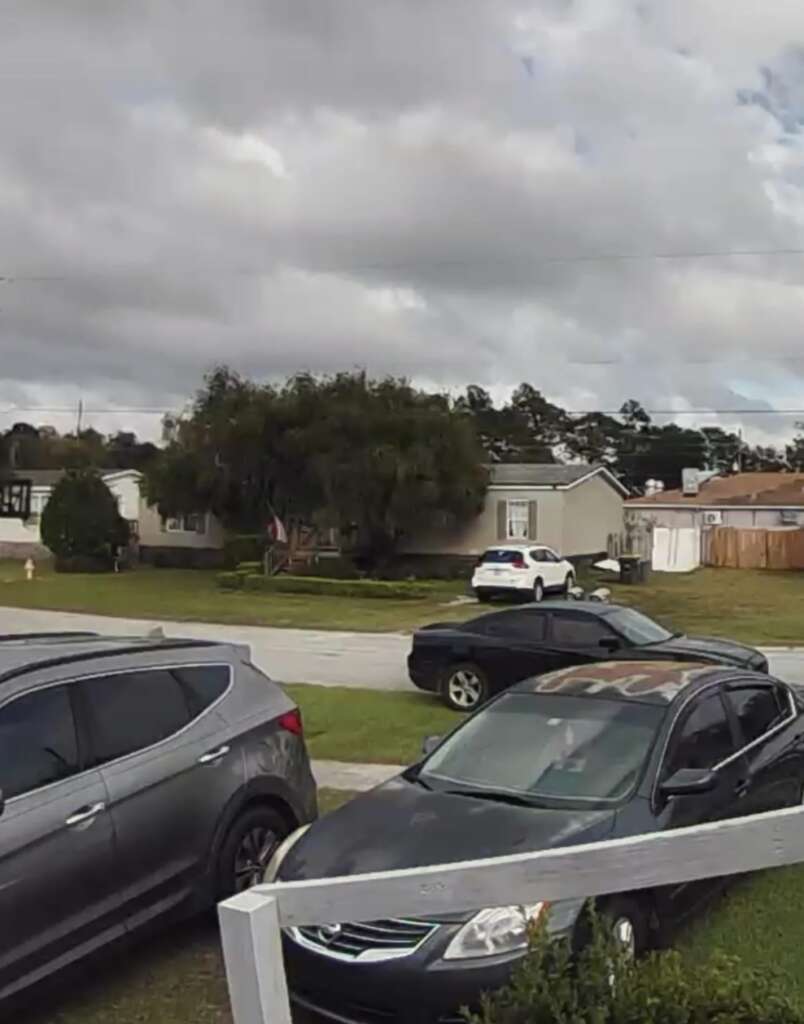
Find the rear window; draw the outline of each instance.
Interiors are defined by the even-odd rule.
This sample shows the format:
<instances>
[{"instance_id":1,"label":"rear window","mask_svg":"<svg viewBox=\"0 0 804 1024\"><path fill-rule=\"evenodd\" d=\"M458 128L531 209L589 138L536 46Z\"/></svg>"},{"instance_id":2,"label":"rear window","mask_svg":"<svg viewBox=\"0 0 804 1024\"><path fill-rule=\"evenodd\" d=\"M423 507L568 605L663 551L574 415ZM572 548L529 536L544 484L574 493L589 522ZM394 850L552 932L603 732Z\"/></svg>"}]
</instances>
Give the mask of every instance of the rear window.
<instances>
[{"instance_id":1,"label":"rear window","mask_svg":"<svg viewBox=\"0 0 804 1024\"><path fill-rule=\"evenodd\" d=\"M490 549L485 552L481 559L481 563L511 564L523 560L523 553L517 550L505 549Z\"/></svg>"},{"instance_id":2,"label":"rear window","mask_svg":"<svg viewBox=\"0 0 804 1024\"><path fill-rule=\"evenodd\" d=\"M206 708L217 700L227 689L230 679L230 667L225 665L209 665L177 668L172 669L173 674L177 677L184 687L190 707L191 716L195 717L201 714Z\"/></svg>"}]
</instances>

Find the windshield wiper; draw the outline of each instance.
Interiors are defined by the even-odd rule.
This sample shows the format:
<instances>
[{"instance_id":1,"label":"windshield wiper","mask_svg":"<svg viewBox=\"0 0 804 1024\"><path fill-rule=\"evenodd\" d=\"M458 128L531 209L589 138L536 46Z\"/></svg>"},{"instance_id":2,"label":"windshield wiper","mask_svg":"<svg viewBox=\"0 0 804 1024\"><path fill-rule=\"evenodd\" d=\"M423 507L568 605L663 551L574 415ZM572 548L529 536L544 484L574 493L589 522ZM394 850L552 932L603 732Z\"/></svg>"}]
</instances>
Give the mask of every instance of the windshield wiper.
<instances>
[{"instance_id":1,"label":"windshield wiper","mask_svg":"<svg viewBox=\"0 0 804 1024\"><path fill-rule=\"evenodd\" d=\"M524 795L504 791L480 789L450 789L441 791L447 795L461 796L532 808L541 806L538 802Z\"/></svg>"}]
</instances>

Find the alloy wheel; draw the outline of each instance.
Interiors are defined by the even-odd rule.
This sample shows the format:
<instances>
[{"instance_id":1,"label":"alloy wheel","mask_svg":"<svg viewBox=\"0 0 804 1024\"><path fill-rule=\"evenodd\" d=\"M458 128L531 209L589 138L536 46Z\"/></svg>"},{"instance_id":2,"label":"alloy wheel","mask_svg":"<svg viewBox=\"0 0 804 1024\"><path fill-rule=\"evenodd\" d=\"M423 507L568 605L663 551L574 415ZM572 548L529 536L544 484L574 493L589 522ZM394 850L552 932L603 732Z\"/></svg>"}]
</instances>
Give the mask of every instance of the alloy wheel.
<instances>
[{"instance_id":1,"label":"alloy wheel","mask_svg":"<svg viewBox=\"0 0 804 1024\"><path fill-rule=\"evenodd\" d=\"M271 828L263 826L250 828L243 836L235 854L234 869L235 892L240 893L262 882L269 861L278 841L278 837Z\"/></svg>"},{"instance_id":2,"label":"alloy wheel","mask_svg":"<svg viewBox=\"0 0 804 1024\"><path fill-rule=\"evenodd\" d=\"M636 934L633 922L628 917L620 916L613 922L612 929L613 936L629 959L633 959L636 954Z\"/></svg>"},{"instance_id":3,"label":"alloy wheel","mask_svg":"<svg viewBox=\"0 0 804 1024\"><path fill-rule=\"evenodd\" d=\"M448 684L448 691L450 699L454 705L466 710L471 709L479 703L483 690L483 683L479 676L473 670L464 668L457 671L450 677Z\"/></svg>"}]
</instances>

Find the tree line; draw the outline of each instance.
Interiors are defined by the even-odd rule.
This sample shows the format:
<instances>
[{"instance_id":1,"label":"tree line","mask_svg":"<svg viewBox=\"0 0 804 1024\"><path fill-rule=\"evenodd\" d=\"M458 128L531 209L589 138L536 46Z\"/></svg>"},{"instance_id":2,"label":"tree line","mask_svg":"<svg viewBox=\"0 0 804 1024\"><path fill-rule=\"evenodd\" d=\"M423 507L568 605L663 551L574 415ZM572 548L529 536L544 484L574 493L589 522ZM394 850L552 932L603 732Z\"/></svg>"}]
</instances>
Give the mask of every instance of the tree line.
<instances>
[{"instance_id":1,"label":"tree line","mask_svg":"<svg viewBox=\"0 0 804 1024\"><path fill-rule=\"evenodd\" d=\"M482 508L489 462L585 462L605 464L637 494L651 478L661 480L668 489L679 486L684 467L719 471L804 470L804 436L800 432L784 447L748 446L738 434L719 428L656 424L638 400L628 400L616 416L600 412L574 415L525 382L504 403L495 403L487 391L473 384L456 397L417 388L402 378L373 379L359 371L319 377L306 373L294 375L281 384L257 383L222 365L207 374L188 414L165 418L161 448L124 431L105 436L92 429L61 435L52 428L19 423L0 436L0 467L30 469L94 467L99 469L136 468L145 472L147 494L165 516L212 510L232 532L262 534L271 518L338 527L347 543L375 564L392 556L404 535L426 528L449 528L474 516Z\"/></svg>"}]
</instances>

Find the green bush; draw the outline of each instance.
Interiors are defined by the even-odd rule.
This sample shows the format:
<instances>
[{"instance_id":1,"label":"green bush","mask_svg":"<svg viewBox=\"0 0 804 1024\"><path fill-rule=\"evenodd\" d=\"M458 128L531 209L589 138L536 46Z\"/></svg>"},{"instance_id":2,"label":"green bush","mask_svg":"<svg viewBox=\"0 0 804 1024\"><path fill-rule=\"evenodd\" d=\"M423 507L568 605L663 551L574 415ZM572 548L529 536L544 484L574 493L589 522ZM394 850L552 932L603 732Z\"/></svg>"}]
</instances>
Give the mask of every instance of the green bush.
<instances>
[{"instance_id":1,"label":"green bush","mask_svg":"<svg viewBox=\"0 0 804 1024\"><path fill-rule=\"evenodd\" d=\"M266 534L236 534L228 536L223 545L224 563L229 569L233 569L241 563L246 562L257 562L261 565L266 547L268 543L268 538Z\"/></svg>"},{"instance_id":2,"label":"green bush","mask_svg":"<svg viewBox=\"0 0 804 1024\"><path fill-rule=\"evenodd\" d=\"M402 600L413 600L431 597L433 593L433 585L427 585L369 580L336 580L317 577L282 575L267 577L260 575L249 575L241 578L245 589L253 592L309 594L328 596Z\"/></svg>"},{"instance_id":3,"label":"green bush","mask_svg":"<svg viewBox=\"0 0 804 1024\"><path fill-rule=\"evenodd\" d=\"M216 575L216 583L219 589L228 590L237 590L242 589L243 583L243 578L238 572L223 572Z\"/></svg>"},{"instance_id":4,"label":"green bush","mask_svg":"<svg viewBox=\"0 0 804 1024\"><path fill-rule=\"evenodd\" d=\"M43 542L55 556L56 571L101 571L112 568L115 554L127 545L129 538L129 526L120 514L114 497L98 473L93 470L84 469L68 472L55 486L42 514L41 533ZM93 569L73 568L75 565L95 565Z\"/></svg>"},{"instance_id":5,"label":"green bush","mask_svg":"<svg viewBox=\"0 0 804 1024\"><path fill-rule=\"evenodd\" d=\"M249 575L263 573L263 563L260 561L245 561L237 564L235 571L235 573Z\"/></svg>"},{"instance_id":6,"label":"green bush","mask_svg":"<svg viewBox=\"0 0 804 1024\"><path fill-rule=\"evenodd\" d=\"M792 987L781 973L750 968L737 959L715 953L710 960L690 963L674 951L656 953L635 963L627 958L598 920L592 920L592 941L575 957L566 941L550 940L544 921L534 930L528 955L514 968L508 986L483 997L479 1012L466 1015L471 1024L804 1024L804 1011L784 993Z\"/></svg>"},{"instance_id":7,"label":"green bush","mask_svg":"<svg viewBox=\"0 0 804 1024\"><path fill-rule=\"evenodd\" d=\"M321 578L345 580L360 580L364 575L354 564L350 559L343 557L318 557L315 561L311 562L308 566L295 570L295 575Z\"/></svg>"}]
</instances>

